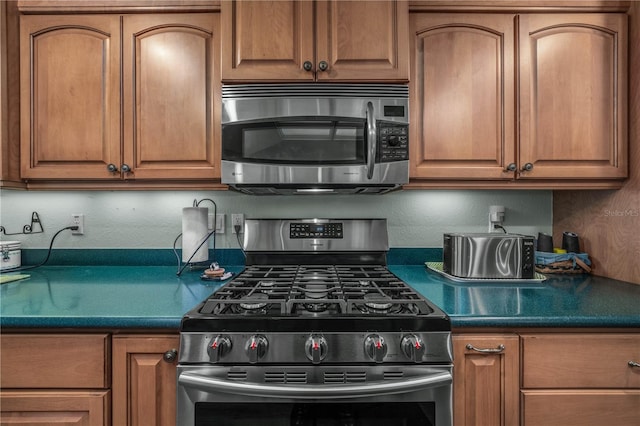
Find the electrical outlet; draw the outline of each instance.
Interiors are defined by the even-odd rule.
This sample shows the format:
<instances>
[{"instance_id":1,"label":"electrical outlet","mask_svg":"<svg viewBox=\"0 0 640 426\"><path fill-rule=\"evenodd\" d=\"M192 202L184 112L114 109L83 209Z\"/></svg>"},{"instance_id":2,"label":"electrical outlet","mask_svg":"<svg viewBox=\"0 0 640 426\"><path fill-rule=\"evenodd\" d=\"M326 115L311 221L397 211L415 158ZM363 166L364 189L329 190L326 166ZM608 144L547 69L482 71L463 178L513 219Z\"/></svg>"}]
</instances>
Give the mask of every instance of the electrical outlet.
<instances>
[{"instance_id":1,"label":"electrical outlet","mask_svg":"<svg viewBox=\"0 0 640 426\"><path fill-rule=\"evenodd\" d=\"M72 225L70 226L76 226L79 228L76 230L72 230L72 235L83 235L84 233L84 214L79 213L77 214L71 214L72 218Z\"/></svg>"},{"instance_id":2,"label":"electrical outlet","mask_svg":"<svg viewBox=\"0 0 640 426\"><path fill-rule=\"evenodd\" d=\"M236 214L232 214L231 216L232 226L233 233L236 234L243 233L244 231L244 214L240 213ZM236 231L237 226L238 227L239 227L238 231Z\"/></svg>"},{"instance_id":3,"label":"electrical outlet","mask_svg":"<svg viewBox=\"0 0 640 426\"><path fill-rule=\"evenodd\" d=\"M503 206L493 205L489 207L489 232L495 232L498 226L502 226L505 219L505 207Z\"/></svg>"}]
</instances>

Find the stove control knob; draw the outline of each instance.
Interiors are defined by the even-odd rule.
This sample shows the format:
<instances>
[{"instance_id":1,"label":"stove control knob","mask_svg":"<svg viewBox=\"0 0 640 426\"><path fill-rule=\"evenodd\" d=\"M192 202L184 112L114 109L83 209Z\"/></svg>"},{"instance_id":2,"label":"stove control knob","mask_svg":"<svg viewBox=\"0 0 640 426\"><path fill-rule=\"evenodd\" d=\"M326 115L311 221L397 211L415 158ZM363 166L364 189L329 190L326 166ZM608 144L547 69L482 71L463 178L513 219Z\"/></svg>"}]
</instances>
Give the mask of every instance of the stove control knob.
<instances>
[{"instance_id":1,"label":"stove control knob","mask_svg":"<svg viewBox=\"0 0 640 426\"><path fill-rule=\"evenodd\" d=\"M221 335L217 335L211 342L207 350L210 357L211 362L219 362L220 358L230 351L232 347L231 339L227 336Z\"/></svg>"},{"instance_id":2,"label":"stove control knob","mask_svg":"<svg viewBox=\"0 0 640 426\"><path fill-rule=\"evenodd\" d=\"M305 350L307 358L312 361L313 364L319 364L326 357L328 350L328 345L326 340L322 335L312 334L306 341L305 346Z\"/></svg>"},{"instance_id":3,"label":"stove control knob","mask_svg":"<svg viewBox=\"0 0 640 426\"><path fill-rule=\"evenodd\" d=\"M268 348L268 341L266 337L262 335L252 335L248 340L245 346L245 350L249 357L249 362L253 364L258 362L262 358L266 355Z\"/></svg>"},{"instance_id":4,"label":"stove control knob","mask_svg":"<svg viewBox=\"0 0 640 426\"><path fill-rule=\"evenodd\" d=\"M379 335L375 334L369 334L365 339L364 343L365 353L373 360L377 363L382 363L385 356L387 352L387 345L383 337Z\"/></svg>"},{"instance_id":5,"label":"stove control knob","mask_svg":"<svg viewBox=\"0 0 640 426\"><path fill-rule=\"evenodd\" d=\"M408 358L417 363L421 362L424 355L426 351L425 345L421 338L414 334L410 334L403 337L401 341L401 348L403 352Z\"/></svg>"}]
</instances>

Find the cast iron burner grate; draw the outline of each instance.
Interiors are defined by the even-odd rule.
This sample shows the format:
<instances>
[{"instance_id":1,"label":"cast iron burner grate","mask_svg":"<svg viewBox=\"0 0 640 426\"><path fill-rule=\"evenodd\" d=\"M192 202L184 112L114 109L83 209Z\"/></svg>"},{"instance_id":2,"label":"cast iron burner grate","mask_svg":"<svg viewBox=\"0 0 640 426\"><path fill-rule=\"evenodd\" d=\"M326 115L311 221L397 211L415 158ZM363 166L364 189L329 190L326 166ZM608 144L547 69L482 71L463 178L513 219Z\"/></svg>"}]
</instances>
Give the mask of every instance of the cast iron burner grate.
<instances>
[{"instance_id":1,"label":"cast iron burner grate","mask_svg":"<svg viewBox=\"0 0 640 426\"><path fill-rule=\"evenodd\" d=\"M421 296L405 283L400 280L383 266L359 265L289 265L267 266L248 266L238 277L215 292L204 304L200 311L201 314L227 315L267 315L271 316L356 314L361 315L425 315L431 313L431 309Z\"/></svg>"}]
</instances>

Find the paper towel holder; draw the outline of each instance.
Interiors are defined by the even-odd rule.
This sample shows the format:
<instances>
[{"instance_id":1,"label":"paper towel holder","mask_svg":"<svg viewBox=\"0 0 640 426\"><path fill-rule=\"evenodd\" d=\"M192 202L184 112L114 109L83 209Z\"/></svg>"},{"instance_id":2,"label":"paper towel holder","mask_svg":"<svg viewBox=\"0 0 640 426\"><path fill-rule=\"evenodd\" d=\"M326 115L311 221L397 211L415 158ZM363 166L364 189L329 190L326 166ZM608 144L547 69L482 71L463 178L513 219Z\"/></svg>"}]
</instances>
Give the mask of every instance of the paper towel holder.
<instances>
[{"instance_id":1,"label":"paper towel holder","mask_svg":"<svg viewBox=\"0 0 640 426\"><path fill-rule=\"evenodd\" d=\"M194 265L190 261L194 258L202 246L206 244L213 235L213 256L215 262L215 225L214 228L211 232L208 232L206 236L193 251L190 257L184 262L183 261L178 254L176 248L176 243L183 235L181 232L174 241L174 253L178 259L179 265L179 269L176 276L180 276L186 267L190 265ZM199 201L194 199L192 207L199 207L200 203L204 201L208 201L212 203L214 207L214 218L217 217L217 204L213 200L208 198L204 198ZM210 261L207 259L207 265Z\"/></svg>"}]
</instances>

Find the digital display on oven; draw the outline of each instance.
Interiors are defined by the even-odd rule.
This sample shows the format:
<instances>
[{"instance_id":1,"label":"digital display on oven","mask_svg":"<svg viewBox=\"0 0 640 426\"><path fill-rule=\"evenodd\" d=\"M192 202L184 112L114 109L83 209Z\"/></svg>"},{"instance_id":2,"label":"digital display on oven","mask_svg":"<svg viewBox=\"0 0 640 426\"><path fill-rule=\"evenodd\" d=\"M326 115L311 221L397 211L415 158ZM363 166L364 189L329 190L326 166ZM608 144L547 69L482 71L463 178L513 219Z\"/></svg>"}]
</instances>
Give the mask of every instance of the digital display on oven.
<instances>
[{"instance_id":1,"label":"digital display on oven","mask_svg":"<svg viewBox=\"0 0 640 426\"><path fill-rule=\"evenodd\" d=\"M333 239L338 238L343 238L343 223L337 222L331 223L290 223L290 239L316 238L329 238Z\"/></svg>"}]
</instances>

